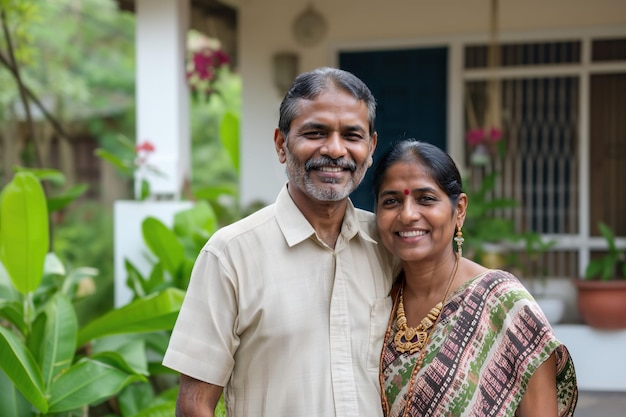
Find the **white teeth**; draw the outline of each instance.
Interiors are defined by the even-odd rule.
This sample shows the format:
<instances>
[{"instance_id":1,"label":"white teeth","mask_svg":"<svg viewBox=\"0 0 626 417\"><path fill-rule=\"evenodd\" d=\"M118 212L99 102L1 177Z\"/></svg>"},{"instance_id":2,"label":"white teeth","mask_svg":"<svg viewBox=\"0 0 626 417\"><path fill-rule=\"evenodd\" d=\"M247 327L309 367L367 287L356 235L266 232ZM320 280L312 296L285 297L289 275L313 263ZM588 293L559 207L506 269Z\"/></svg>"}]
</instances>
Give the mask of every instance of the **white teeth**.
<instances>
[{"instance_id":1,"label":"white teeth","mask_svg":"<svg viewBox=\"0 0 626 417\"><path fill-rule=\"evenodd\" d=\"M419 231L415 230L413 231L404 231L398 232L399 236L405 238L407 238L421 236L425 235L427 233L424 231Z\"/></svg>"},{"instance_id":2,"label":"white teeth","mask_svg":"<svg viewBox=\"0 0 626 417\"><path fill-rule=\"evenodd\" d=\"M339 167L320 167L319 169L320 171L329 172L339 172L343 171L343 168Z\"/></svg>"}]
</instances>

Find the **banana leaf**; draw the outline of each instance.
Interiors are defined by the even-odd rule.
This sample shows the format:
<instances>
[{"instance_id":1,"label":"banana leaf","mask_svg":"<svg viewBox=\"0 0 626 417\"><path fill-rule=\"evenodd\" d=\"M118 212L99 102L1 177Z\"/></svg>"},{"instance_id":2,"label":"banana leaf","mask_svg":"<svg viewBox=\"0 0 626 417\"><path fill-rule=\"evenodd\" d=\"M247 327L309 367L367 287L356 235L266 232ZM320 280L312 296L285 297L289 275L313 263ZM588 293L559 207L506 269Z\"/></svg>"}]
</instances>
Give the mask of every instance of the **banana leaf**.
<instances>
[{"instance_id":1,"label":"banana leaf","mask_svg":"<svg viewBox=\"0 0 626 417\"><path fill-rule=\"evenodd\" d=\"M160 292L134 301L127 305L111 311L85 325L78 333L77 348L89 341L111 335L117 334L155 331L172 329L184 297L184 291L174 288L170 288Z\"/></svg>"}]
</instances>

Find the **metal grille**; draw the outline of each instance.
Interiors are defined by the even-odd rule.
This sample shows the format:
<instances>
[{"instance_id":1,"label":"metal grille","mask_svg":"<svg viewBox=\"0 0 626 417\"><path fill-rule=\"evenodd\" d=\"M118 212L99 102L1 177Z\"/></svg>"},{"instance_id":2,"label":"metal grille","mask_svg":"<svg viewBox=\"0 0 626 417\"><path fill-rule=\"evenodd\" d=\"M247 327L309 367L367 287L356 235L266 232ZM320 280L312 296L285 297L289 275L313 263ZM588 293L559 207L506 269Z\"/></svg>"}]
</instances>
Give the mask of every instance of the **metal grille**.
<instances>
[{"instance_id":1,"label":"metal grille","mask_svg":"<svg viewBox=\"0 0 626 417\"><path fill-rule=\"evenodd\" d=\"M581 63L581 45L580 41L560 41L558 42L514 43L509 43L501 44L500 49L500 66L504 67L519 66L565 64ZM487 68L488 45L473 45L465 47L465 68L470 69Z\"/></svg>"},{"instance_id":2,"label":"metal grille","mask_svg":"<svg viewBox=\"0 0 626 417\"><path fill-rule=\"evenodd\" d=\"M578 232L578 137L577 133L578 117L578 79L574 77L553 77L506 80L502 82L502 106L504 110L504 135L500 152L493 155L487 167L472 167L472 178L480 178L488 172L497 171L500 176L500 183L495 191L499 196L513 198L520 202L519 209L498 214L512 216L516 222L519 231L533 231L545 234L574 234ZM466 88L474 98L484 95L485 82L467 82ZM478 109L485 108L479 105Z\"/></svg>"},{"instance_id":3,"label":"metal grille","mask_svg":"<svg viewBox=\"0 0 626 417\"><path fill-rule=\"evenodd\" d=\"M518 208L502 210L494 215L512 219L518 232L536 232L542 234L578 234L578 201L579 197L578 166L579 81L577 77L546 77L503 80L501 90L504 135L498 152L494 152L486 166L472 166L470 170L472 182L479 181L484 175L496 171L500 175L492 196L512 198L519 202ZM548 253L541 262L526 260L526 272L533 271L541 266L549 275L568 276L576 272L577 255L573 250ZM468 81L466 87L479 112L484 111L486 81Z\"/></svg>"},{"instance_id":4,"label":"metal grille","mask_svg":"<svg viewBox=\"0 0 626 417\"><path fill-rule=\"evenodd\" d=\"M594 40L592 44L592 59L594 62L626 60L626 38L619 39L610 39Z\"/></svg>"}]
</instances>

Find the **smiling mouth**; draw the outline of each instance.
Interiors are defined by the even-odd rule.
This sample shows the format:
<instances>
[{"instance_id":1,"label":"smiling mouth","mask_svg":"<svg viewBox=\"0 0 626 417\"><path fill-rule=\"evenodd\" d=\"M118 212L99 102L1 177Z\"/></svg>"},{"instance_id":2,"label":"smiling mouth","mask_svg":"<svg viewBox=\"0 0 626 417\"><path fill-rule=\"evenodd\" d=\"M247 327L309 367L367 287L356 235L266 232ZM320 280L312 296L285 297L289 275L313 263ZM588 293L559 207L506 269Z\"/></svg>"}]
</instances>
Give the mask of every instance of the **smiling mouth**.
<instances>
[{"instance_id":1,"label":"smiling mouth","mask_svg":"<svg viewBox=\"0 0 626 417\"><path fill-rule=\"evenodd\" d=\"M401 231L397 232L397 235L403 238L409 238L421 236L428 234L427 233L426 231L411 230L413 231Z\"/></svg>"},{"instance_id":2,"label":"smiling mouth","mask_svg":"<svg viewBox=\"0 0 626 417\"><path fill-rule=\"evenodd\" d=\"M334 173L343 172L344 168L336 166L334 167L322 166L324 167L318 167L317 170L324 172Z\"/></svg>"}]
</instances>

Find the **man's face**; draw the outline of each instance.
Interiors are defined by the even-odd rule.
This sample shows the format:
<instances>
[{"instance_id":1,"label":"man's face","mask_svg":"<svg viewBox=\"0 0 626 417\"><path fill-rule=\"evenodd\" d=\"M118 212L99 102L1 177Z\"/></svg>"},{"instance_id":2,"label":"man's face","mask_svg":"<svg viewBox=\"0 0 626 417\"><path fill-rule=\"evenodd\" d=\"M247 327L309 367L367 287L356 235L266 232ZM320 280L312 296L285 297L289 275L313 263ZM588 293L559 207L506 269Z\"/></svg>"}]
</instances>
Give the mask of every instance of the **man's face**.
<instances>
[{"instance_id":1,"label":"man's face","mask_svg":"<svg viewBox=\"0 0 626 417\"><path fill-rule=\"evenodd\" d=\"M291 122L288 140L279 131L274 135L280 162L285 163L291 195L295 200L299 197L321 201L340 201L346 199L357 187L362 180L367 169L371 164L377 137L375 133L370 137L368 111L365 103L340 90L332 89L322 93L314 100L300 100L300 114Z\"/></svg>"}]
</instances>

